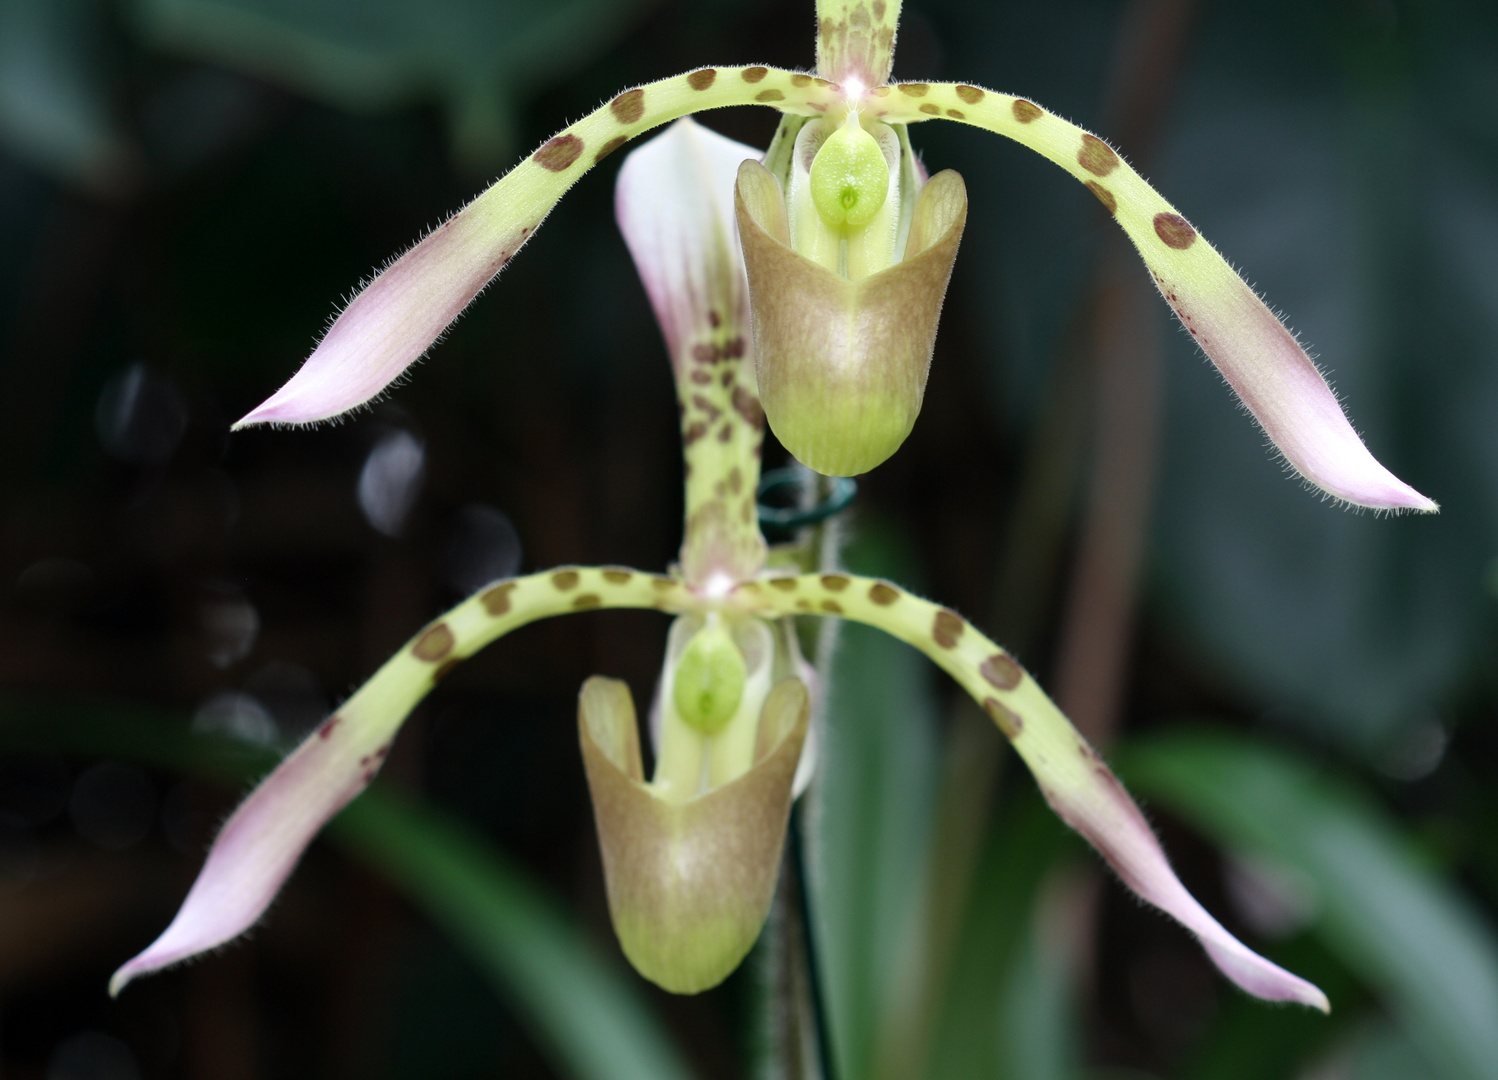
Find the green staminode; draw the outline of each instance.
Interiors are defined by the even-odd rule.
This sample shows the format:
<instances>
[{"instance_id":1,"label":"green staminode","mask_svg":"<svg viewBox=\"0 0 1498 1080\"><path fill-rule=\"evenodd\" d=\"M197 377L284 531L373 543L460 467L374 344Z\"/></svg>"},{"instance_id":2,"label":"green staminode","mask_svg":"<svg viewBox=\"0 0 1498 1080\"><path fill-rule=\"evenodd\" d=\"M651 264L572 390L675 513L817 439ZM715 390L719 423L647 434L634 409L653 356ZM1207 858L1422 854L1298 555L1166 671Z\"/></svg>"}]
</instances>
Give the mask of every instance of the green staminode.
<instances>
[{"instance_id":1,"label":"green staminode","mask_svg":"<svg viewBox=\"0 0 1498 1080\"><path fill-rule=\"evenodd\" d=\"M850 110L843 126L827 138L817 153L810 170L810 188L814 204L822 220L831 228L861 227L871 222L886 201L890 179L888 164L876 140L861 126L857 113Z\"/></svg>"},{"instance_id":2,"label":"green staminode","mask_svg":"<svg viewBox=\"0 0 1498 1080\"><path fill-rule=\"evenodd\" d=\"M711 736L720 732L736 714L745 688L746 670L742 652L718 615L713 614L688 645L676 668L672 690L674 704L682 720L705 736Z\"/></svg>"}]
</instances>

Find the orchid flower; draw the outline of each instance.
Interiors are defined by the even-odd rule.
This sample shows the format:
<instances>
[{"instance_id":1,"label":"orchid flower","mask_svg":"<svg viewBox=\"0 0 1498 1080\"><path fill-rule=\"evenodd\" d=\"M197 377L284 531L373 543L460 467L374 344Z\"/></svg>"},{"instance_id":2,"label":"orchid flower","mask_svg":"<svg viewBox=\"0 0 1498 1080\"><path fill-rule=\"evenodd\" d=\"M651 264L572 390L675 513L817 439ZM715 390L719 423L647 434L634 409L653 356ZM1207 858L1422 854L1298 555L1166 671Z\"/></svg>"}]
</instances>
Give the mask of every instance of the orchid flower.
<instances>
[{"instance_id":1,"label":"orchid flower","mask_svg":"<svg viewBox=\"0 0 1498 1080\"><path fill-rule=\"evenodd\" d=\"M666 339L681 405L687 512L679 565L664 575L620 567L564 567L493 583L428 625L298 747L228 819L176 918L157 941L115 973L111 988L234 939L259 919L318 830L374 778L399 727L418 701L455 665L507 632L538 619L604 608L651 608L673 616L655 711L655 770L645 779L634 705L624 684L595 676L579 694L579 739L595 811L611 915L623 950L641 973L670 991L697 992L721 981L753 946L768 910L818 697L816 677L798 651L795 617L843 618L879 628L925 653L980 704L1031 770L1052 808L1093 845L1131 889L1190 929L1225 976L1255 996L1329 1008L1322 991L1256 954L1228 933L1182 886L1143 815L1110 770L1017 661L958 613L887 582L824 568L807 571L768 548L758 526L756 497L765 420L793 453L818 470L838 476L874 467L901 444L918 414L938 316L966 214L966 190L955 172L928 177L911 150L907 125L939 117L994 131L1032 147L1083 182L1124 227L1171 307L1299 474L1340 501L1386 510L1436 510L1435 504L1389 474L1363 446L1321 375L1284 326L1206 241L1105 143L1027 100L964 84L888 83L899 0L818 0L818 75L756 67L708 67L627 91L561 133L383 271L347 307L294 378L238 424L318 422L370 401L415 361L529 238L556 200L587 170L634 136L675 119L677 124L627 158L618 178L617 216ZM768 104L786 116L765 156L681 118L695 111L737 104Z\"/></svg>"}]
</instances>

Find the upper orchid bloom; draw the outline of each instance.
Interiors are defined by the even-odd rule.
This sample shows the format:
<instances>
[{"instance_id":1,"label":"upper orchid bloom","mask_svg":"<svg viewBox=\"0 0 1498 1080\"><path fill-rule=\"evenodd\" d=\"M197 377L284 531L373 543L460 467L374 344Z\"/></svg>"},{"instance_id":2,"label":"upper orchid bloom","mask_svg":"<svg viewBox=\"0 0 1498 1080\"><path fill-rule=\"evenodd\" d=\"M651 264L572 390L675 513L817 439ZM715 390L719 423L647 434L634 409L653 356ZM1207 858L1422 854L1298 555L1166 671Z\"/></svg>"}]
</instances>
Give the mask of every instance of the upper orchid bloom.
<instances>
[{"instance_id":1,"label":"upper orchid bloom","mask_svg":"<svg viewBox=\"0 0 1498 1080\"><path fill-rule=\"evenodd\" d=\"M965 193L956 177L943 180L923 210L917 190L923 177L910 151L906 126L932 119L953 120L1007 136L1049 158L1084 184L1112 214L1139 251L1163 297L1296 472L1334 499L1386 511L1436 511L1438 505L1389 473L1365 448L1318 369L1279 319L1192 225L1103 141L1026 99L956 83L888 82L901 0L818 0L817 75L762 66L708 67L625 91L552 139L385 269L349 303L294 378L235 425L312 423L338 416L375 398L417 360L533 234L556 201L590 168L633 137L687 114L731 105L761 104L786 114L767 164L782 190L771 193L763 175L746 176L739 188L764 400L771 426L793 452L822 471L849 472L874 467L898 447L918 413L935 325L965 214Z\"/></svg>"},{"instance_id":2,"label":"upper orchid bloom","mask_svg":"<svg viewBox=\"0 0 1498 1080\"><path fill-rule=\"evenodd\" d=\"M611 916L622 947L640 972L670 991L694 992L716 984L737 966L760 932L770 906L798 770L816 712L817 682L798 652L793 616L840 617L878 627L926 653L979 702L1030 768L1051 806L1098 849L1130 888L1186 925L1229 979L1258 997L1329 1007L1319 989L1257 955L1229 934L1179 883L1146 820L1108 768L1016 660L956 612L913 595L896 584L830 570L799 572L783 557L771 561L757 523L755 500L764 427L748 330L750 290L735 233L734 177L741 187L753 151L684 120L628 158L617 189L620 223L662 325L675 372L687 469L686 526L679 571L662 575L615 567L566 567L494 583L425 627L252 793L226 824L176 919L157 941L116 973L111 988L232 939L259 918L317 830L374 777L402 720L446 672L495 638L536 619L607 607L653 608L674 616L658 693L655 773L645 779L633 703L623 683L589 679L579 698L579 739L595 812Z\"/></svg>"}]
</instances>

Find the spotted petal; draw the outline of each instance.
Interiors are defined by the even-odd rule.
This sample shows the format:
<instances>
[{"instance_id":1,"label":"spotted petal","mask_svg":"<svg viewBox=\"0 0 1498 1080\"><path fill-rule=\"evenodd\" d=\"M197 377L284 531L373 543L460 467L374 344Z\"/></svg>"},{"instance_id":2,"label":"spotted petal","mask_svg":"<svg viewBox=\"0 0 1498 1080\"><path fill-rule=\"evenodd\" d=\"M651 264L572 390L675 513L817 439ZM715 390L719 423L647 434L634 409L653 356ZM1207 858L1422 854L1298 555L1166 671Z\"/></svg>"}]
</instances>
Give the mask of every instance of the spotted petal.
<instances>
[{"instance_id":1,"label":"spotted petal","mask_svg":"<svg viewBox=\"0 0 1498 1080\"><path fill-rule=\"evenodd\" d=\"M250 928L263 914L313 838L330 819L373 780L400 725L448 667L512 629L538 619L580 610L607 607L644 608L668 607L685 593L677 580L620 569L576 568L544 572L493 584L456 607L416 636L292 753L236 810L216 839L205 864L173 922L151 946L120 968L111 979L110 993L118 993L129 981L226 943Z\"/></svg>"},{"instance_id":2,"label":"spotted petal","mask_svg":"<svg viewBox=\"0 0 1498 1080\"><path fill-rule=\"evenodd\" d=\"M732 105L764 104L785 112L812 115L837 99L828 83L800 74L759 66L700 70L626 91L547 142L513 170L381 272L346 307L299 371L274 395L234 425L311 423L335 417L370 401L404 373L424 353L531 236L567 189L598 162L634 136L691 112Z\"/></svg>"},{"instance_id":3,"label":"spotted petal","mask_svg":"<svg viewBox=\"0 0 1498 1080\"><path fill-rule=\"evenodd\" d=\"M841 617L875 626L920 649L958 681L981 704L1031 770L1051 807L1070 825L1084 836L1139 896L1177 919L1197 937L1212 960L1227 977L1251 994L1270 1000L1299 1002L1328 1012L1328 1000L1318 988L1258 955L1237 940L1196 901L1176 877L1150 826L1115 776L1018 662L955 612L916 597L890 583L842 574L810 574L786 580L776 589L744 585L745 602L755 614L766 616L835 608Z\"/></svg>"},{"instance_id":4,"label":"spotted petal","mask_svg":"<svg viewBox=\"0 0 1498 1080\"><path fill-rule=\"evenodd\" d=\"M1283 323L1205 239L1106 143L1027 100L968 85L909 83L870 91L870 112L890 122L915 122L936 117L956 120L1010 137L1055 162L1084 184L1114 216L1143 257L1163 297L1291 465L1303 478L1339 501L1380 510L1434 512L1438 505L1395 477L1372 456L1349 422L1323 376Z\"/></svg>"}]
</instances>

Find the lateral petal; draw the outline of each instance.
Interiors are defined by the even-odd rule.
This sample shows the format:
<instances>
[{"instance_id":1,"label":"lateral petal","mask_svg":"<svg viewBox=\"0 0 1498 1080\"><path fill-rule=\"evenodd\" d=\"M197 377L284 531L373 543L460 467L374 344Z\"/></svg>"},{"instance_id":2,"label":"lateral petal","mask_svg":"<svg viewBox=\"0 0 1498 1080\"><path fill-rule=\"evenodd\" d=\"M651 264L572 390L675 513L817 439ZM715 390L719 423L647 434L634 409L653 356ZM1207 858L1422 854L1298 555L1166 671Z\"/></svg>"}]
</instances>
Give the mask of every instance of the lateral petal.
<instances>
[{"instance_id":1,"label":"lateral petal","mask_svg":"<svg viewBox=\"0 0 1498 1080\"><path fill-rule=\"evenodd\" d=\"M153 944L118 970L110 981L110 993L116 994L133 979L224 944L250 928L265 911L317 832L373 780L401 723L449 667L514 628L545 617L598 608L672 608L688 597L680 580L618 568L567 567L492 584L424 628L270 774L233 813L215 841L204 866L173 922Z\"/></svg>"},{"instance_id":2,"label":"lateral petal","mask_svg":"<svg viewBox=\"0 0 1498 1080\"><path fill-rule=\"evenodd\" d=\"M870 111L890 122L915 122L936 117L953 119L1012 138L1062 167L1085 185L1114 216L1139 251L1166 301L1290 464L1307 481L1341 502L1380 510L1434 512L1438 505L1394 476L1373 457L1354 430L1324 377L1284 324L1193 226L1103 141L1029 101L967 85L931 83L881 87L871 92Z\"/></svg>"},{"instance_id":3,"label":"lateral petal","mask_svg":"<svg viewBox=\"0 0 1498 1080\"><path fill-rule=\"evenodd\" d=\"M815 114L814 104L825 107L837 99L829 83L786 71L758 66L700 70L628 90L542 145L532 155L382 271L344 309L302 367L278 392L236 423L235 429L261 423L308 424L336 417L371 400L401 376L426 351L530 237L568 188L608 154L639 134L691 112L732 105L765 104L785 112Z\"/></svg>"},{"instance_id":4,"label":"lateral petal","mask_svg":"<svg viewBox=\"0 0 1498 1080\"><path fill-rule=\"evenodd\" d=\"M1051 807L1071 826L1084 836L1137 895L1174 917L1196 936L1215 964L1233 982L1259 998L1297 1002L1328 1012L1330 1003L1318 988L1258 955L1237 940L1196 901L1176 877L1149 824L1114 775L1022 666L957 613L908 593L891 582L840 574L805 574L768 589L754 582L738 589L746 610L760 616L834 610L839 616L880 628L921 650L959 682L987 712L1031 770Z\"/></svg>"}]
</instances>

